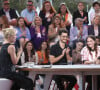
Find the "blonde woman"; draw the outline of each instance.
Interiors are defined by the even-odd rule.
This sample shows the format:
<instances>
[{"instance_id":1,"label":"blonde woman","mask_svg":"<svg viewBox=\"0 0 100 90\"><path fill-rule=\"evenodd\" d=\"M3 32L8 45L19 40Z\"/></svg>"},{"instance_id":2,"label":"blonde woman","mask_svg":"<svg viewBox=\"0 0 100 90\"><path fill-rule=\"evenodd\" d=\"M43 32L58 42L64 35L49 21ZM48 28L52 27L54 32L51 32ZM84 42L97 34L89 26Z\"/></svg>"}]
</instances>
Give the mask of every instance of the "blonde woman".
<instances>
[{"instance_id":1,"label":"blonde woman","mask_svg":"<svg viewBox=\"0 0 100 90\"><path fill-rule=\"evenodd\" d=\"M19 49L16 55L16 50L14 44L16 40L16 34L15 30L10 28L7 28L3 30L5 40L2 46L0 53L0 77L6 78L11 80L15 83L14 84L11 89L12 90L20 90L18 89L22 88L26 90L33 90L33 84L32 80L18 73L16 73L15 66L18 62L22 52L22 48Z\"/></svg>"}]
</instances>

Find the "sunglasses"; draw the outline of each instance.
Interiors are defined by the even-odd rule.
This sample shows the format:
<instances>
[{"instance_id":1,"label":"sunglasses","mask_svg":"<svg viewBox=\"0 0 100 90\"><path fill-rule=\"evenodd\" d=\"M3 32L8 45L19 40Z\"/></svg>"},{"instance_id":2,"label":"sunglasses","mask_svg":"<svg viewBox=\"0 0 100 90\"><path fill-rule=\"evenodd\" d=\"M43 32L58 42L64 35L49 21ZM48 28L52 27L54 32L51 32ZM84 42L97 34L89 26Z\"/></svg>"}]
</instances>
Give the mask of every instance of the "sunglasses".
<instances>
[{"instance_id":1,"label":"sunglasses","mask_svg":"<svg viewBox=\"0 0 100 90\"><path fill-rule=\"evenodd\" d=\"M4 5L9 5L11 3L4 3Z\"/></svg>"},{"instance_id":2,"label":"sunglasses","mask_svg":"<svg viewBox=\"0 0 100 90\"><path fill-rule=\"evenodd\" d=\"M31 4L27 4L27 6L34 6Z\"/></svg>"}]
</instances>

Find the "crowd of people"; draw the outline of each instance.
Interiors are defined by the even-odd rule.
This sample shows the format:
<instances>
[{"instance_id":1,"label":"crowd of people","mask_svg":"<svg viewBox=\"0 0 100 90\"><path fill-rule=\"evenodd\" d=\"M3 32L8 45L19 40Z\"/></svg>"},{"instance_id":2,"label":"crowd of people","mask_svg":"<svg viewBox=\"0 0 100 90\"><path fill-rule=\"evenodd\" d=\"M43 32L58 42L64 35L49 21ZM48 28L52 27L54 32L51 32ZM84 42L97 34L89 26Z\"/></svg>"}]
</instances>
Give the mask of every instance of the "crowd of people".
<instances>
[{"instance_id":1,"label":"crowd of people","mask_svg":"<svg viewBox=\"0 0 100 90\"><path fill-rule=\"evenodd\" d=\"M10 8L10 4L9 0L3 0L2 10L1 8L0 11L0 77L4 77L12 80L15 82L12 88L12 90L18 90L19 88L23 88L26 90L33 90L32 87L34 86L32 80L26 77L27 76L24 72L23 74L19 72L19 73L14 70L14 66L17 65L21 65L27 62L34 62L34 64L41 65L46 65L50 64L57 65L65 65L69 64L70 61L72 65L73 64L100 64L100 3L96 1L93 5L94 12L90 13L90 16L84 9L85 7L83 2L79 2L77 5L77 10L71 15L66 5L66 3L61 3L56 12L55 8L51 5L50 1L46 1L44 2L41 10L40 11L39 16L37 13L34 4L35 4L33 1L29 0L27 1L27 5L25 9L21 11L20 15L17 10L12 8ZM70 90L74 87L77 82L77 80L75 76L71 75L54 75L53 78L55 81L59 90ZM62 83L63 79L70 82L68 86L67 87ZM86 80L87 80L90 85L91 83L91 77L88 81L86 76ZM88 89L88 90L92 90L91 84L90 86L89 84ZM39 79L39 75L38 74L37 79ZM99 75L97 79L100 79ZM100 88L98 84L98 90ZM90 21L90 26L89 24ZM28 83L23 83L26 82Z\"/></svg>"}]
</instances>

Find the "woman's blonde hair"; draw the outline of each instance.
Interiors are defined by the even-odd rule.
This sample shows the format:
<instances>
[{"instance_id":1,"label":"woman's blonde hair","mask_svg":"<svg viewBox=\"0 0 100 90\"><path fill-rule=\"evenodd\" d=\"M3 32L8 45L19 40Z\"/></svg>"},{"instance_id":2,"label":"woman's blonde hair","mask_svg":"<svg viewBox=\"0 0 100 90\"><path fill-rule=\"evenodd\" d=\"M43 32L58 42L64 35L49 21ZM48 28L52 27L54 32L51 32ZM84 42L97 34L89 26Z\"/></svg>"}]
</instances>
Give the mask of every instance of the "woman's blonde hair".
<instances>
[{"instance_id":1,"label":"woman's blonde hair","mask_svg":"<svg viewBox=\"0 0 100 90\"><path fill-rule=\"evenodd\" d=\"M13 28L6 28L4 29L3 30L4 38L7 39L8 39L9 36L16 35L16 30Z\"/></svg>"},{"instance_id":2,"label":"woman's blonde hair","mask_svg":"<svg viewBox=\"0 0 100 90\"><path fill-rule=\"evenodd\" d=\"M95 17L93 19L93 25L95 22L94 21L97 16L99 18L99 22L100 22L100 15L95 15ZM99 24L99 25L100 25L100 24Z\"/></svg>"}]
</instances>

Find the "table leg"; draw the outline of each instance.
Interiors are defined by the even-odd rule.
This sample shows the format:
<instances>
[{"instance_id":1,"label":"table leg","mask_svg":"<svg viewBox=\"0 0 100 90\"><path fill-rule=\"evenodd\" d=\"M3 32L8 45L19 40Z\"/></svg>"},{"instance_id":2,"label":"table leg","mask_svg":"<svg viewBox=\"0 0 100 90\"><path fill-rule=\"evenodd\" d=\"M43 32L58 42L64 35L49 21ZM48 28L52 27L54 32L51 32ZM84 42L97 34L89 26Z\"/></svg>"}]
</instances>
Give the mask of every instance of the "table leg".
<instances>
[{"instance_id":1,"label":"table leg","mask_svg":"<svg viewBox=\"0 0 100 90\"><path fill-rule=\"evenodd\" d=\"M49 90L49 88L52 78L52 74L45 74L44 86L44 90Z\"/></svg>"},{"instance_id":2,"label":"table leg","mask_svg":"<svg viewBox=\"0 0 100 90\"><path fill-rule=\"evenodd\" d=\"M96 75L92 75L92 90L97 90L97 76Z\"/></svg>"},{"instance_id":3,"label":"table leg","mask_svg":"<svg viewBox=\"0 0 100 90\"><path fill-rule=\"evenodd\" d=\"M80 74L78 75L79 79L79 90L83 90L83 74Z\"/></svg>"}]
</instances>

